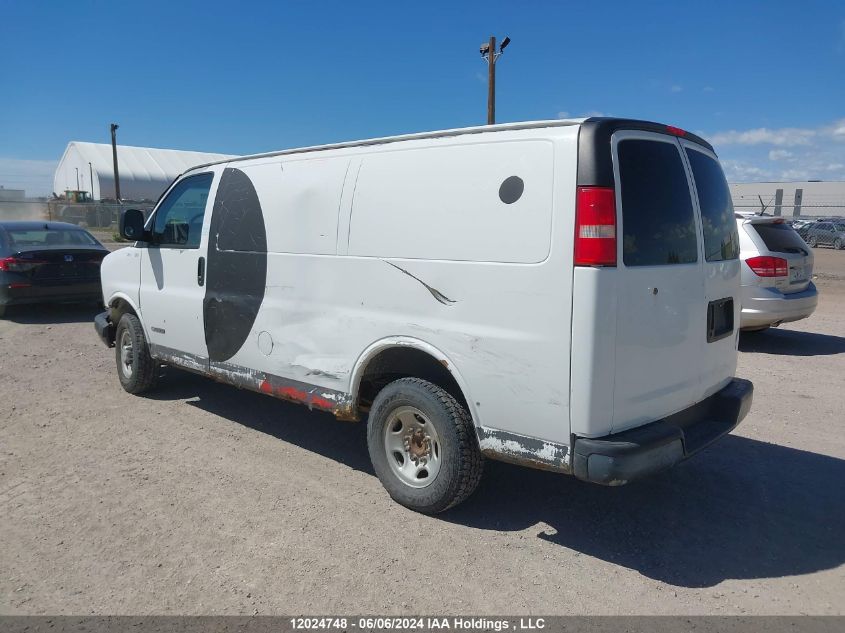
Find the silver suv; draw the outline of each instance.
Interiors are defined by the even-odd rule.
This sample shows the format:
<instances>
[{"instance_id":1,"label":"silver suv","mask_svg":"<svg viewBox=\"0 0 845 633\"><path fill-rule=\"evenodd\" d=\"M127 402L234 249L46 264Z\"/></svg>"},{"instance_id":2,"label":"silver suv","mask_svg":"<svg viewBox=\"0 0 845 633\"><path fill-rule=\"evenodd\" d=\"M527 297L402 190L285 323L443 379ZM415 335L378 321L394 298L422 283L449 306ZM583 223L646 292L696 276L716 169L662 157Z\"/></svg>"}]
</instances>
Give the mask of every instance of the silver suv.
<instances>
[{"instance_id":1,"label":"silver suv","mask_svg":"<svg viewBox=\"0 0 845 633\"><path fill-rule=\"evenodd\" d=\"M740 241L740 257L743 262L741 273L741 329L748 331L759 330L808 317L815 311L818 298L817 289L811 280L814 260L811 248L792 227L779 217L736 214Z\"/></svg>"},{"instance_id":2,"label":"silver suv","mask_svg":"<svg viewBox=\"0 0 845 633\"><path fill-rule=\"evenodd\" d=\"M845 221L821 221L812 225L807 231L806 241L812 247L816 247L822 245L831 246L837 250L845 248Z\"/></svg>"}]
</instances>

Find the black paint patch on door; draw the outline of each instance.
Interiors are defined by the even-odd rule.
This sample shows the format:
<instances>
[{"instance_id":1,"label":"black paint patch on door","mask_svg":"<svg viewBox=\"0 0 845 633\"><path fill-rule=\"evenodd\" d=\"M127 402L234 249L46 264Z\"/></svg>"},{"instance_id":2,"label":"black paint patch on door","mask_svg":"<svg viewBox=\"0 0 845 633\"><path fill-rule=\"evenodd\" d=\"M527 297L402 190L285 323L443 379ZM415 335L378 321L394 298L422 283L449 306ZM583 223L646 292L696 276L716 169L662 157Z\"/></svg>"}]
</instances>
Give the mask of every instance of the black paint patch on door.
<instances>
[{"instance_id":1,"label":"black paint patch on door","mask_svg":"<svg viewBox=\"0 0 845 633\"><path fill-rule=\"evenodd\" d=\"M228 168L223 171L213 207L208 244L206 292L203 305L205 337L210 361L225 361L233 357L248 339L264 297L267 269L267 244L266 231L260 202L252 182L242 170Z\"/></svg>"}]
</instances>

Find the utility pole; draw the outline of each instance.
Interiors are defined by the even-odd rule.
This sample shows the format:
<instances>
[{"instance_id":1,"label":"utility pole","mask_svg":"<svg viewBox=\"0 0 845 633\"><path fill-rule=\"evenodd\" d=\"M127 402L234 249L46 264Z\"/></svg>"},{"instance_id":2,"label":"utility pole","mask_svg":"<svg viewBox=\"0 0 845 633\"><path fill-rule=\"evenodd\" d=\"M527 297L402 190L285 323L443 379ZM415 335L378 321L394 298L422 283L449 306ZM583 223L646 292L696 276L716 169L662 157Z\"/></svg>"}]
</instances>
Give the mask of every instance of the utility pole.
<instances>
[{"instance_id":1,"label":"utility pole","mask_svg":"<svg viewBox=\"0 0 845 633\"><path fill-rule=\"evenodd\" d=\"M79 169L77 168L79 167L75 168L76 172L76 176L77 192L79 192L80 188L79 173Z\"/></svg>"},{"instance_id":2,"label":"utility pole","mask_svg":"<svg viewBox=\"0 0 845 633\"><path fill-rule=\"evenodd\" d=\"M93 175L92 164L89 160L88 165L89 163L90 189L91 187L90 197L93 202L94 197L93 184Z\"/></svg>"},{"instance_id":3,"label":"utility pole","mask_svg":"<svg viewBox=\"0 0 845 633\"><path fill-rule=\"evenodd\" d=\"M115 198L119 203L121 199L120 192L119 175L117 154L116 135L116 131L119 127L119 125L113 123L110 125L113 156L114 179L115 187Z\"/></svg>"},{"instance_id":4,"label":"utility pole","mask_svg":"<svg viewBox=\"0 0 845 633\"><path fill-rule=\"evenodd\" d=\"M495 123L495 65L498 59L510 42L510 37L505 37L502 41L498 51L496 49L496 38L492 35L488 42L481 45L480 50L481 55L488 65L488 94L487 117L487 124L491 125Z\"/></svg>"}]
</instances>

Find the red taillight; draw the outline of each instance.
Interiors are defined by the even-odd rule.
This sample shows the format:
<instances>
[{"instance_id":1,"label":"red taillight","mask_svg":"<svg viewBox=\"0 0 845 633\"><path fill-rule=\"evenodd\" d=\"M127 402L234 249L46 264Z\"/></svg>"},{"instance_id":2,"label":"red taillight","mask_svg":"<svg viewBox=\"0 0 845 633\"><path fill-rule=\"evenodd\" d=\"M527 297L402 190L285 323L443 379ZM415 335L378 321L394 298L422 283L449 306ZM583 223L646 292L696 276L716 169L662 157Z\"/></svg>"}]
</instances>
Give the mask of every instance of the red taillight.
<instances>
[{"instance_id":1,"label":"red taillight","mask_svg":"<svg viewBox=\"0 0 845 633\"><path fill-rule=\"evenodd\" d=\"M680 128L673 126L666 125L666 130L671 134L680 137L686 136L687 132Z\"/></svg>"},{"instance_id":2,"label":"red taillight","mask_svg":"<svg viewBox=\"0 0 845 633\"><path fill-rule=\"evenodd\" d=\"M769 256L758 256L746 260L746 263L757 276L764 277L785 277L789 275L787 259Z\"/></svg>"},{"instance_id":3,"label":"red taillight","mask_svg":"<svg viewBox=\"0 0 845 633\"><path fill-rule=\"evenodd\" d=\"M574 262L576 266L616 266L617 256L615 192L613 188L601 187L577 187L576 208Z\"/></svg>"},{"instance_id":4,"label":"red taillight","mask_svg":"<svg viewBox=\"0 0 845 633\"><path fill-rule=\"evenodd\" d=\"M47 262L24 259L13 257L8 257L6 258L0 259L0 271L13 272L28 272Z\"/></svg>"}]
</instances>

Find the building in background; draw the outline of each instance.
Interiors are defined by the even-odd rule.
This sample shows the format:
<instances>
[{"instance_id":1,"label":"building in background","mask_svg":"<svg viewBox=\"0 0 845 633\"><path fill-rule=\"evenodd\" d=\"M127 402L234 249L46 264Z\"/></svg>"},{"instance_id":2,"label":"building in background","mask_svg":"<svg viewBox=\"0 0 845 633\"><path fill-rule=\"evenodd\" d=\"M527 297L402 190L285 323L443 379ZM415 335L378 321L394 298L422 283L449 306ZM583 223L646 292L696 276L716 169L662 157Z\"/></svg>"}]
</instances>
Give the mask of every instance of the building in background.
<instances>
[{"instance_id":1,"label":"building in background","mask_svg":"<svg viewBox=\"0 0 845 633\"><path fill-rule=\"evenodd\" d=\"M233 158L232 155L117 145L117 150L121 197L125 200L141 201L158 199L160 195L177 176L196 165ZM54 193L61 196L67 191L82 191L90 193L93 200L114 199L115 193L112 145L73 141L68 144L55 172L53 188Z\"/></svg>"},{"instance_id":2,"label":"building in background","mask_svg":"<svg viewBox=\"0 0 845 633\"><path fill-rule=\"evenodd\" d=\"M765 213L771 215L812 217L845 216L845 181L806 181L802 182L779 182L739 183L729 184L735 210L741 212L759 212L765 206Z\"/></svg>"},{"instance_id":3,"label":"building in background","mask_svg":"<svg viewBox=\"0 0 845 633\"><path fill-rule=\"evenodd\" d=\"M23 201L25 198L25 190L21 189L6 189L4 186L0 185L0 202L8 202Z\"/></svg>"}]
</instances>

